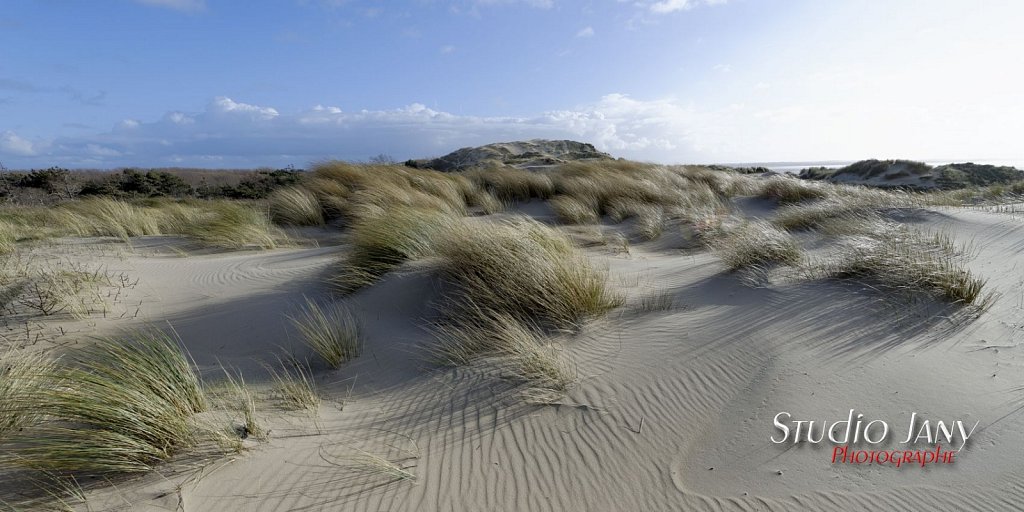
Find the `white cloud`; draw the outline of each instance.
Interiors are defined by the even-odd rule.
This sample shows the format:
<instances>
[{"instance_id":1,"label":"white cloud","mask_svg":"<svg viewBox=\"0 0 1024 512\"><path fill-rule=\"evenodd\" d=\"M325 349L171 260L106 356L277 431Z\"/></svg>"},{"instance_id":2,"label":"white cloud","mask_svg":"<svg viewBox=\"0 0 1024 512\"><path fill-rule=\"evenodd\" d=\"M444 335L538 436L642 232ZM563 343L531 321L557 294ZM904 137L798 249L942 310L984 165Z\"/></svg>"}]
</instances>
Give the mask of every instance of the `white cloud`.
<instances>
[{"instance_id":1,"label":"white cloud","mask_svg":"<svg viewBox=\"0 0 1024 512\"><path fill-rule=\"evenodd\" d=\"M673 100L642 101L622 94L609 94L590 104L523 117L460 116L415 103L397 109L346 111L338 107L318 105L300 112L282 113L271 107L248 104L223 97L216 98L200 112L189 113L173 111L154 121L125 120L108 132L33 143L9 131L0 136L0 157L8 167L18 168L57 165L72 167L100 167L177 165L247 167L290 164L301 165L327 158L359 160L384 152L398 159L438 156L461 147L501 141L537 138L567 138L590 142L618 156L662 160L680 160L692 153L689 128L693 123L694 111Z\"/></svg>"},{"instance_id":2,"label":"white cloud","mask_svg":"<svg viewBox=\"0 0 1024 512\"><path fill-rule=\"evenodd\" d=\"M445 54L449 54L453 53L456 49L457 48L453 45L445 45L440 48L440 53Z\"/></svg>"},{"instance_id":3,"label":"white cloud","mask_svg":"<svg viewBox=\"0 0 1024 512\"><path fill-rule=\"evenodd\" d=\"M587 38L592 37L596 34L593 28L588 26L579 30L576 34L576 38Z\"/></svg>"},{"instance_id":4,"label":"white cloud","mask_svg":"<svg viewBox=\"0 0 1024 512\"><path fill-rule=\"evenodd\" d=\"M216 114L233 115L240 115L248 117L255 120L266 120L271 119L279 115L278 111L273 108L263 107L242 103L238 103L226 97L216 97L208 108L208 112Z\"/></svg>"},{"instance_id":5,"label":"white cloud","mask_svg":"<svg viewBox=\"0 0 1024 512\"><path fill-rule=\"evenodd\" d=\"M19 136L13 132L9 131L0 132L0 155L7 154L17 156L34 156L37 152L32 142Z\"/></svg>"},{"instance_id":6,"label":"white cloud","mask_svg":"<svg viewBox=\"0 0 1024 512\"><path fill-rule=\"evenodd\" d=\"M664 14L684 10L688 10L702 4L707 5L714 5L727 3L728 0L664 0L653 3L649 6L649 10L655 13Z\"/></svg>"},{"instance_id":7,"label":"white cloud","mask_svg":"<svg viewBox=\"0 0 1024 512\"><path fill-rule=\"evenodd\" d=\"M183 11L197 11L204 10L206 6L205 0L134 0L135 2L146 5L168 8Z\"/></svg>"}]
</instances>

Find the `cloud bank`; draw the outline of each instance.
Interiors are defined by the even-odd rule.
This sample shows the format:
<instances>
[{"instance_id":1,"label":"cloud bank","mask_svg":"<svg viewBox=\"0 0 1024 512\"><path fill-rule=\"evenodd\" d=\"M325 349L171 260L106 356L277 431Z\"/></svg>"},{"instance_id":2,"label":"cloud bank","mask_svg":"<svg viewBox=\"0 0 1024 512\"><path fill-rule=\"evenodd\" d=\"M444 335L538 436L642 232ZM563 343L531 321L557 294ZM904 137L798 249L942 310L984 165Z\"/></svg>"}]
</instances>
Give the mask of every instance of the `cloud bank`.
<instances>
[{"instance_id":1,"label":"cloud bank","mask_svg":"<svg viewBox=\"0 0 1024 512\"><path fill-rule=\"evenodd\" d=\"M456 115L414 103L397 109L347 111L337 107L320 105L298 112L284 113L272 107L249 104L224 97L215 98L200 112L170 111L157 120L124 120L108 132L46 140L31 140L11 131L0 132L0 161L10 168L42 167L56 164L69 167L172 166L235 167L302 165L329 158L361 160L383 153L398 159L438 156L461 147L501 141L537 138L567 138L594 143L597 147L618 156L660 160L678 160L693 151L688 128L695 118L692 110L672 100L642 101L620 94L609 94L590 104L571 109L552 111L525 117L489 117Z\"/></svg>"}]
</instances>

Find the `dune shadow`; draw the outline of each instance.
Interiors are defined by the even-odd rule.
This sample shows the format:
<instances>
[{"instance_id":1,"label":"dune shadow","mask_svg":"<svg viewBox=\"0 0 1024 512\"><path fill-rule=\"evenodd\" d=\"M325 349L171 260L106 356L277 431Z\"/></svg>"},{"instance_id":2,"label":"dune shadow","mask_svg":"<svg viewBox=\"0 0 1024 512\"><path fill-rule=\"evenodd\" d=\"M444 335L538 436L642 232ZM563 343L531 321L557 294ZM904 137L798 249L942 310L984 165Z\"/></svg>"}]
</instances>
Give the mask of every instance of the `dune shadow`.
<instances>
[{"instance_id":1,"label":"dune shadow","mask_svg":"<svg viewBox=\"0 0 1024 512\"><path fill-rule=\"evenodd\" d=\"M820 351L825 358L864 361L881 357L891 350L910 347L916 350L924 350L946 340L970 326L977 314L973 307L947 303L927 296L912 297L873 288L867 284L854 281L824 280L802 281L773 288L749 288L737 275L724 273L708 277L694 284L674 291L681 301L687 301L694 309L709 308L713 309L695 323L698 331L717 333L703 348L713 349L742 340L771 338L784 347L791 344Z\"/></svg>"}]
</instances>

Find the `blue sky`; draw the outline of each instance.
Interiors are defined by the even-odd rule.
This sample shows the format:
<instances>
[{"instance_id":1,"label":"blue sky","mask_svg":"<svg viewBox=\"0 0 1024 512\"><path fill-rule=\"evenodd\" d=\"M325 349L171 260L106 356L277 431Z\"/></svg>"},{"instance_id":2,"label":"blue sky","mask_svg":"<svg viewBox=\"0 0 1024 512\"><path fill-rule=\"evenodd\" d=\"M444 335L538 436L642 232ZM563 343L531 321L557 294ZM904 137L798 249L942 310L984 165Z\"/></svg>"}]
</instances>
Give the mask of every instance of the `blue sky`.
<instances>
[{"instance_id":1,"label":"blue sky","mask_svg":"<svg viewBox=\"0 0 1024 512\"><path fill-rule=\"evenodd\" d=\"M328 158L363 160L383 152L397 159L440 155L466 145L529 138L568 138L590 142L617 156L668 163L836 160L882 158L1024 160L1019 140L1024 133L1024 32L1017 26L1024 17L1024 3L1012 1L628 0L281 0L269 1L183 0L5 0L0 17L0 159L7 168L157 166L240 167L302 165Z\"/></svg>"}]
</instances>

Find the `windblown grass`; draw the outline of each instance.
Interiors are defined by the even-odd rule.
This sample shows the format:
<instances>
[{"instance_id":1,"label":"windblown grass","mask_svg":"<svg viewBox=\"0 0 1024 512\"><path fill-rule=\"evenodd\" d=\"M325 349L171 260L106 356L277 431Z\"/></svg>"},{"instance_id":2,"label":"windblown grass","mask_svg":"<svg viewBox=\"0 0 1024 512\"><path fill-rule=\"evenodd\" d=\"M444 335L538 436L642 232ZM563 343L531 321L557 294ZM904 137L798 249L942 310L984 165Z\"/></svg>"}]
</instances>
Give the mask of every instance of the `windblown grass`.
<instances>
[{"instance_id":1,"label":"windblown grass","mask_svg":"<svg viewBox=\"0 0 1024 512\"><path fill-rule=\"evenodd\" d=\"M42 419L41 411L31 405L44 379L53 372L53 363L40 354L19 354L9 350L0 361L0 446L10 436L34 425Z\"/></svg>"},{"instance_id":2,"label":"windblown grass","mask_svg":"<svg viewBox=\"0 0 1024 512\"><path fill-rule=\"evenodd\" d=\"M727 235L715 242L715 246L720 257L730 270L738 270L746 268L762 268L772 265L798 265L801 259L801 250L795 239L789 234L776 228L767 222L759 221L752 221L732 229Z\"/></svg>"},{"instance_id":3,"label":"windblown grass","mask_svg":"<svg viewBox=\"0 0 1024 512\"><path fill-rule=\"evenodd\" d=\"M471 194L466 203L471 206L476 206L480 208L484 214L488 215L504 211L507 207L506 203L496 197L493 193L483 190L479 190Z\"/></svg>"},{"instance_id":4,"label":"windblown grass","mask_svg":"<svg viewBox=\"0 0 1024 512\"><path fill-rule=\"evenodd\" d=\"M671 290L663 289L649 294L646 294L641 297L638 306L638 311L643 312L668 311L676 308L675 295Z\"/></svg>"},{"instance_id":5,"label":"windblown grass","mask_svg":"<svg viewBox=\"0 0 1024 512\"><path fill-rule=\"evenodd\" d=\"M279 224L298 226L316 226L324 224L324 217L321 205L316 195L305 187L293 186L275 191L269 198L269 204L271 220Z\"/></svg>"},{"instance_id":6,"label":"windblown grass","mask_svg":"<svg viewBox=\"0 0 1024 512\"><path fill-rule=\"evenodd\" d=\"M779 210L772 222L777 226L790 231L799 230L814 229L831 220L859 215L869 215L888 208L911 207L921 205L924 198L902 192L875 190L859 187L837 187L837 191L827 199L807 204L796 204L784 207Z\"/></svg>"},{"instance_id":7,"label":"windblown grass","mask_svg":"<svg viewBox=\"0 0 1024 512\"><path fill-rule=\"evenodd\" d=\"M416 481L416 475L407 467L379 455L364 451L360 451L352 459L352 465L354 470L361 473L374 476L383 475L387 477L391 480L412 481Z\"/></svg>"},{"instance_id":8,"label":"windblown grass","mask_svg":"<svg viewBox=\"0 0 1024 512\"><path fill-rule=\"evenodd\" d=\"M537 327L523 322L507 314L492 310L476 309L468 312L456 321L437 326L435 332L437 341L430 349L431 358L440 364L456 366L468 364L481 357L493 363L502 376L513 380L528 383L533 390L556 393L563 392L576 380L576 369L560 351L544 340Z\"/></svg>"},{"instance_id":9,"label":"windblown grass","mask_svg":"<svg viewBox=\"0 0 1024 512\"><path fill-rule=\"evenodd\" d=\"M463 175L478 188L491 194L501 201L509 203L527 201L532 198L545 199L551 198L554 193L554 185L550 176L545 173L526 170L505 166L496 166L483 169L465 171L459 174Z\"/></svg>"},{"instance_id":10,"label":"windblown grass","mask_svg":"<svg viewBox=\"0 0 1024 512\"><path fill-rule=\"evenodd\" d=\"M282 369L277 369L271 366L266 366L275 385L275 394L279 401L286 409L309 410L315 411L321 403L321 398L317 389L315 380L309 368L305 365L296 361L286 364L279 359L279 363Z\"/></svg>"},{"instance_id":11,"label":"windblown grass","mask_svg":"<svg viewBox=\"0 0 1024 512\"><path fill-rule=\"evenodd\" d=\"M493 310L523 321L531 321L553 327L571 327L588 317L599 315L622 303L622 298L609 290L606 285L606 273L596 270L562 233L532 220L523 218L501 223L473 223L456 230L451 240L436 248L443 260L444 274L454 287L455 307L469 303L472 309Z\"/></svg>"},{"instance_id":12,"label":"windblown grass","mask_svg":"<svg viewBox=\"0 0 1024 512\"><path fill-rule=\"evenodd\" d=\"M724 172L714 172L696 168L659 166L616 161L612 162L578 162L562 166L555 174L555 190L560 196L576 200L571 204L565 199L561 200L574 209L562 208L567 211L566 220L585 219L584 215L608 215L615 223L631 217L637 217L637 234L644 239L655 239L662 233L665 223L671 220L695 222L708 216L720 214L726 209L726 197L737 192L740 179Z\"/></svg>"},{"instance_id":13,"label":"windblown grass","mask_svg":"<svg viewBox=\"0 0 1024 512\"><path fill-rule=\"evenodd\" d=\"M67 203L54 208L28 207L0 210L0 240L18 241L69 236L110 236L127 240L132 237L151 235L180 235L189 237L211 246L232 249L251 247L272 248L286 240L286 236L271 224L268 214L251 203L239 201L183 201L155 200L137 204L103 197L95 197Z\"/></svg>"},{"instance_id":14,"label":"windblown grass","mask_svg":"<svg viewBox=\"0 0 1024 512\"><path fill-rule=\"evenodd\" d=\"M344 303L338 302L326 305L322 305L308 298L303 308L290 319L301 335L302 341L314 351L332 368L338 368L344 363L358 356L362 348L362 341L360 337L358 320Z\"/></svg>"},{"instance_id":15,"label":"windblown grass","mask_svg":"<svg viewBox=\"0 0 1024 512\"><path fill-rule=\"evenodd\" d=\"M200 213L197 220L185 226L181 232L209 246L230 249L258 248L269 249L277 247L286 237L271 223L268 214L250 206L234 202L223 201L212 203Z\"/></svg>"},{"instance_id":16,"label":"windblown grass","mask_svg":"<svg viewBox=\"0 0 1024 512\"><path fill-rule=\"evenodd\" d=\"M807 201L826 198L829 194L824 187L817 184L813 184L794 178L778 176L769 179L764 183L764 187L760 195L767 199L771 199L784 204L800 203Z\"/></svg>"},{"instance_id":17,"label":"windblown grass","mask_svg":"<svg viewBox=\"0 0 1024 512\"><path fill-rule=\"evenodd\" d=\"M192 417L206 408L206 401L198 377L185 354L174 340L158 332L139 332L129 340L101 339L69 356L67 361L53 366L52 371L36 373L27 383L32 389L22 393L24 406L31 408L47 419L13 436L4 450L3 462L45 471L101 473L112 472L144 472L177 452L196 443L199 434Z\"/></svg>"},{"instance_id":18,"label":"windblown grass","mask_svg":"<svg viewBox=\"0 0 1024 512\"><path fill-rule=\"evenodd\" d=\"M226 379L226 395L221 397L224 404L229 409L241 415L241 419L234 429L235 435L241 439L252 439L263 441L269 438L269 432L257 416L256 394L247 386L241 373L232 374L229 370L223 368Z\"/></svg>"},{"instance_id":19,"label":"windblown grass","mask_svg":"<svg viewBox=\"0 0 1024 512\"><path fill-rule=\"evenodd\" d=\"M595 205L587 204L574 197L563 195L554 196L550 201L550 205L560 221L567 224L589 224L598 223L599 217Z\"/></svg>"},{"instance_id":20,"label":"windblown grass","mask_svg":"<svg viewBox=\"0 0 1024 512\"><path fill-rule=\"evenodd\" d=\"M338 273L331 280L342 292L351 292L372 283L397 266L407 261L421 258L435 254L436 248L458 222L457 218L445 213L415 208L398 207L378 215L368 216L355 223L351 230L351 251L344 259Z\"/></svg>"},{"instance_id":21,"label":"windblown grass","mask_svg":"<svg viewBox=\"0 0 1024 512\"><path fill-rule=\"evenodd\" d=\"M465 214L467 203L479 189L469 179L461 175L414 169L398 165L358 165L341 162L325 162L314 167L313 176L305 185L316 195L325 212L330 215L339 215L353 222L369 216L378 216L396 207L407 207L416 209L460 214Z\"/></svg>"},{"instance_id":22,"label":"windblown grass","mask_svg":"<svg viewBox=\"0 0 1024 512\"><path fill-rule=\"evenodd\" d=\"M949 236L941 233L928 234L900 226L879 226L873 235L854 237L848 240L842 255L812 268L813 274L842 279L855 279L869 282L874 287L892 290L910 295L932 295L954 304L974 305L984 309L991 301L992 295L983 293L987 281L973 273L966 267L966 260L971 257L972 251L969 246L956 244Z\"/></svg>"}]
</instances>

